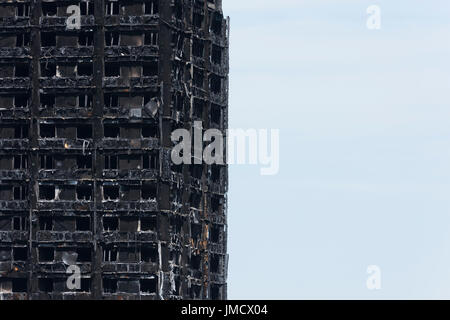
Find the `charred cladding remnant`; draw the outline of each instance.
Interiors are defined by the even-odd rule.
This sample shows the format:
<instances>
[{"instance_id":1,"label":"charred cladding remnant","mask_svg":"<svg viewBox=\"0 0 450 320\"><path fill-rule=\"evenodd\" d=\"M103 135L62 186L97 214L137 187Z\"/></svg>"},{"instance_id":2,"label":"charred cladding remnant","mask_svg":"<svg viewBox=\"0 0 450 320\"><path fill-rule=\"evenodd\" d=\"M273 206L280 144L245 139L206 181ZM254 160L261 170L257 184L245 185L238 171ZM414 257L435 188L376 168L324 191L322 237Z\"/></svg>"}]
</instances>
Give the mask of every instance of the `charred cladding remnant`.
<instances>
[{"instance_id":1,"label":"charred cladding remnant","mask_svg":"<svg viewBox=\"0 0 450 320\"><path fill-rule=\"evenodd\" d=\"M226 299L227 286L226 197L228 178L226 165L174 165L170 156L172 148L171 133L180 127L193 131L194 121L203 121L203 129L214 128L226 132L228 116L228 21L223 18L221 0L56 0L0 0L0 299Z\"/></svg>"}]
</instances>

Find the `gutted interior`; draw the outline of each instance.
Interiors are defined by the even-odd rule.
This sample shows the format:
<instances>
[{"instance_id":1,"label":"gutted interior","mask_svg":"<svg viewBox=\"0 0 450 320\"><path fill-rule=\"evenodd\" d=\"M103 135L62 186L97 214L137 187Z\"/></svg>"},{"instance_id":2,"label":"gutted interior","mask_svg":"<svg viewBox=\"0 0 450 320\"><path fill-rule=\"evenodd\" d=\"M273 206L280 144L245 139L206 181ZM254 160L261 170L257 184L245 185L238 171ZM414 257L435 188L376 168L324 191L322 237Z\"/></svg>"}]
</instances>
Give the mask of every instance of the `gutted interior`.
<instances>
[{"instance_id":1,"label":"gutted interior","mask_svg":"<svg viewBox=\"0 0 450 320\"><path fill-rule=\"evenodd\" d=\"M221 0L41 0L0 0L0 299L227 299L227 196L228 178L226 165L174 165L171 161L171 132L181 127L193 131L194 121L203 121L203 129L214 128L225 132L228 125L228 20L224 19ZM81 29L68 29L66 22L71 13L67 10L70 5L79 5L81 15ZM66 270L72 264L81 269L80 288L68 289Z\"/></svg>"}]
</instances>

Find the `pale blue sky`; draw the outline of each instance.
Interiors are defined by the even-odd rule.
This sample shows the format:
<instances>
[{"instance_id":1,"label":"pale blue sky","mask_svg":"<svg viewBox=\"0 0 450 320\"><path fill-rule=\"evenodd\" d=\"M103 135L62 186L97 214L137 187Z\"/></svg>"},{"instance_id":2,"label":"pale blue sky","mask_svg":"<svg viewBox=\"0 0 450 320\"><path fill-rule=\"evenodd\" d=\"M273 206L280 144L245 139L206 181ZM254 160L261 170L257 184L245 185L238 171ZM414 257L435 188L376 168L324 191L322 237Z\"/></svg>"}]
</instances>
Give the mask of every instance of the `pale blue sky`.
<instances>
[{"instance_id":1,"label":"pale blue sky","mask_svg":"<svg viewBox=\"0 0 450 320\"><path fill-rule=\"evenodd\" d=\"M280 128L281 142L280 174L271 177L260 176L258 167L233 165L230 169L229 215L229 299L375 298L450 298L450 0L382 0L223 0L224 12L231 21L230 128ZM366 267L377 264L382 269L382 290L370 292L366 287ZM366 28L367 6L377 4L382 9L382 29L374 32Z\"/></svg>"}]
</instances>

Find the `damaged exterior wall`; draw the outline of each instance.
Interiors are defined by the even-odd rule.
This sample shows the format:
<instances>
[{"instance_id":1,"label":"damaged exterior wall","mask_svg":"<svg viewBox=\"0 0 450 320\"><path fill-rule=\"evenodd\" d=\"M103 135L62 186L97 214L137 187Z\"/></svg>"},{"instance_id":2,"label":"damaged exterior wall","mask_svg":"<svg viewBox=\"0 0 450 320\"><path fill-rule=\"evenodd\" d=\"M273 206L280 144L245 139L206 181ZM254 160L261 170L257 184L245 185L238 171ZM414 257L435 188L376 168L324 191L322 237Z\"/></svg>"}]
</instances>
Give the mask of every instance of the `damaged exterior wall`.
<instances>
[{"instance_id":1,"label":"damaged exterior wall","mask_svg":"<svg viewBox=\"0 0 450 320\"><path fill-rule=\"evenodd\" d=\"M229 21L223 18L221 0L148 0L90 1L0 0L0 299L226 299L227 253L227 201L228 173L226 165L173 165L170 156L172 145L170 135L175 129L184 128L193 132L194 121L203 121L203 129L216 128L225 133L228 123L228 45ZM66 23L69 5L79 5L81 10L81 29L67 30ZM81 287L73 290L67 288L68 270L74 265L81 269Z\"/></svg>"}]
</instances>

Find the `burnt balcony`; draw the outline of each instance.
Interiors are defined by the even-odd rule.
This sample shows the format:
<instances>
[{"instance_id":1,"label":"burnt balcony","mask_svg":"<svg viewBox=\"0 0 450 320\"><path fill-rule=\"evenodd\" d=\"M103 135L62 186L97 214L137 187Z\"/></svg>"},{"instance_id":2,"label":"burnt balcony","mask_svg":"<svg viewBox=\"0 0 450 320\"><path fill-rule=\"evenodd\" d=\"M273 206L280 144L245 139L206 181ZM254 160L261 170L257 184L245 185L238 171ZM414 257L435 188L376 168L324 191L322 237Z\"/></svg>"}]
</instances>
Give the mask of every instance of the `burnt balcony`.
<instances>
[{"instance_id":1,"label":"burnt balcony","mask_svg":"<svg viewBox=\"0 0 450 320\"><path fill-rule=\"evenodd\" d=\"M58 61L67 60L78 59L82 58L91 59L94 53L94 46L82 46L80 47L65 47L61 48L53 47L46 47L42 49L41 55L41 59L57 59Z\"/></svg>"},{"instance_id":2,"label":"burnt balcony","mask_svg":"<svg viewBox=\"0 0 450 320\"><path fill-rule=\"evenodd\" d=\"M2 91L22 89L20 90L26 90L30 89L31 82L29 77L18 77L14 78L9 77L5 78L0 78L0 86L2 90Z\"/></svg>"},{"instance_id":3,"label":"burnt balcony","mask_svg":"<svg viewBox=\"0 0 450 320\"><path fill-rule=\"evenodd\" d=\"M150 200L132 201L116 201L104 200L101 205L98 209L104 210L117 211L158 211L158 203L155 198Z\"/></svg>"},{"instance_id":4,"label":"burnt balcony","mask_svg":"<svg viewBox=\"0 0 450 320\"><path fill-rule=\"evenodd\" d=\"M0 50L0 60L17 59L31 59L30 47L10 47L12 48L5 47L1 47Z\"/></svg>"},{"instance_id":5,"label":"burnt balcony","mask_svg":"<svg viewBox=\"0 0 450 320\"><path fill-rule=\"evenodd\" d=\"M0 27L1 29L10 31L11 30L22 30L26 28L30 27L30 18L28 17L1 17L0 20Z\"/></svg>"},{"instance_id":6,"label":"burnt balcony","mask_svg":"<svg viewBox=\"0 0 450 320\"><path fill-rule=\"evenodd\" d=\"M146 29L153 29L159 25L159 15L156 14L154 15L127 16L112 15L110 16L105 16L104 22L106 27L111 28L115 28L124 27L128 30L139 29L139 30Z\"/></svg>"},{"instance_id":7,"label":"burnt balcony","mask_svg":"<svg viewBox=\"0 0 450 320\"><path fill-rule=\"evenodd\" d=\"M92 149L93 143L93 139L79 139L57 138L39 138L39 149L50 149L69 150L73 150L85 152Z\"/></svg>"},{"instance_id":8,"label":"burnt balcony","mask_svg":"<svg viewBox=\"0 0 450 320\"><path fill-rule=\"evenodd\" d=\"M68 17L41 17L40 20L40 26L44 29L50 29L54 31L66 31L67 29L67 23ZM81 16L81 29L87 28L91 28L96 25L95 24L95 19L93 15L89 15L85 16Z\"/></svg>"},{"instance_id":9,"label":"burnt balcony","mask_svg":"<svg viewBox=\"0 0 450 320\"><path fill-rule=\"evenodd\" d=\"M100 241L107 243L125 243L148 242L152 242L152 243L157 241L157 234L154 232L131 232L109 231L104 231L100 236Z\"/></svg>"},{"instance_id":10,"label":"burnt balcony","mask_svg":"<svg viewBox=\"0 0 450 320\"><path fill-rule=\"evenodd\" d=\"M24 170L0 170L0 180L25 180L30 178L28 171Z\"/></svg>"},{"instance_id":11,"label":"burnt balcony","mask_svg":"<svg viewBox=\"0 0 450 320\"><path fill-rule=\"evenodd\" d=\"M0 203L0 210L21 211L30 209L29 208L29 202L26 200L1 200Z\"/></svg>"},{"instance_id":12,"label":"burnt balcony","mask_svg":"<svg viewBox=\"0 0 450 320\"><path fill-rule=\"evenodd\" d=\"M56 210L62 211L66 210L79 211L92 211L94 207L93 201L81 200L75 200L71 201L63 200L56 200L42 201L42 200L37 203L37 210L43 210L47 211Z\"/></svg>"},{"instance_id":13,"label":"burnt balcony","mask_svg":"<svg viewBox=\"0 0 450 320\"><path fill-rule=\"evenodd\" d=\"M36 240L42 243L47 242L53 243L58 242L65 242L65 243L69 242L86 243L90 243L93 239L92 232L88 231L75 231L77 232L71 231L38 231L36 234Z\"/></svg>"},{"instance_id":14,"label":"burnt balcony","mask_svg":"<svg viewBox=\"0 0 450 320\"><path fill-rule=\"evenodd\" d=\"M75 78L59 77L40 77L40 86L45 89L54 89L52 88L61 89L72 89L76 90L93 88L93 78L89 76L84 76Z\"/></svg>"},{"instance_id":15,"label":"burnt balcony","mask_svg":"<svg viewBox=\"0 0 450 320\"><path fill-rule=\"evenodd\" d=\"M105 48L105 60L109 62L118 61L140 61L147 60L144 58L149 58L153 59L159 56L159 47L152 45L145 45L141 46L111 46Z\"/></svg>"},{"instance_id":16,"label":"burnt balcony","mask_svg":"<svg viewBox=\"0 0 450 320\"><path fill-rule=\"evenodd\" d=\"M92 170L88 169L61 170L55 169L50 170L39 170L38 179L43 180L79 180L92 179ZM0 173L1 175L1 170Z\"/></svg>"},{"instance_id":17,"label":"burnt balcony","mask_svg":"<svg viewBox=\"0 0 450 320\"><path fill-rule=\"evenodd\" d=\"M158 88L158 76L132 77L128 78L122 77L115 77L104 77L103 81L103 85L105 88L126 89L141 89Z\"/></svg>"},{"instance_id":18,"label":"burnt balcony","mask_svg":"<svg viewBox=\"0 0 450 320\"><path fill-rule=\"evenodd\" d=\"M102 266L102 272L109 273L123 273L130 274L153 273L158 272L158 263L146 262L123 263L119 262L103 262L101 266Z\"/></svg>"},{"instance_id":19,"label":"burnt balcony","mask_svg":"<svg viewBox=\"0 0 450 320\"><path fill-rule=\"evenodd\" d=\"M103 170L103 177L104 179L127 180L154 180L158 177L159 173L159 171L154 169L150 170L151 169L146 169L138 170L134 169L136 170Z\"/></svg>"},{"instance_id":20,"label":"burnt balcony","mask_svg":"<svg viewBox=\"0 0 450 320\"><path fill-rule=\"evenodd\" d=\"M29 235L27 231L19 231L16 230L12 231L0 231L0 243L6 243L21 242L25 242L29 240Z\"/></svg>"},{"instance_id":21,"label":"burnt balcony","mask_svg":"<svg viewBox=\"0 0 450 320\"><path fill-rule=\"evenodd\" d=\"M128 139L120 138L104 138L101 143L101 147L104 149L125 150L134 149L157 149L159 146L159 139L155 138Z\"/></svg>"}]
</instances>

